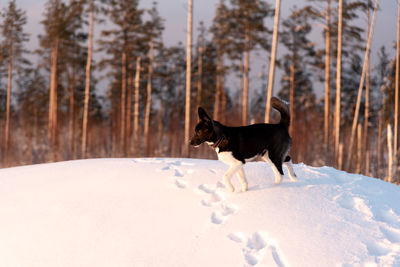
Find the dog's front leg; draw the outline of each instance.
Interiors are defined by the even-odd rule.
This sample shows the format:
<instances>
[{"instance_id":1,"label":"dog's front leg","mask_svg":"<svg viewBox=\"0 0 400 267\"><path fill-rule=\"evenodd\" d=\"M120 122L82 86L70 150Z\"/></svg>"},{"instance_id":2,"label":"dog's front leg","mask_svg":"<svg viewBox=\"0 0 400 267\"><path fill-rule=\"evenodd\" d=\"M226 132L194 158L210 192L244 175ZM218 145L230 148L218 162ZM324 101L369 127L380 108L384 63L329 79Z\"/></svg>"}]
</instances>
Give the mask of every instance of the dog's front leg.
<instances>
[{"instance_id":1,"label":"dog's front leg","mask_svg":"<svg viewBox=\"0 0 400 267\"><path fill-rule=\"evenodd\" d=\"M226 173L224 174L223 179L225 185L229 191L234 192L234 188L230 180L235 173L242 168L243 164L243 163L240 162L230 166L230 167Z\"/></svg>"}]
</instances>

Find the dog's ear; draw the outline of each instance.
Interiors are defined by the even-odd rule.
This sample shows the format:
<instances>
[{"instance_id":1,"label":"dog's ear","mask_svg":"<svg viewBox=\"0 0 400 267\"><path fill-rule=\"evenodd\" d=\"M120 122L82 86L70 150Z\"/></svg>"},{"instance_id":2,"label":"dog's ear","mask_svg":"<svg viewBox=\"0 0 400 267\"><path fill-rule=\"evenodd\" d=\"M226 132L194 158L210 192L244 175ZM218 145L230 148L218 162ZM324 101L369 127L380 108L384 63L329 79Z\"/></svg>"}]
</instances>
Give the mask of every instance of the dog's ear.
<instances>
[{"instance_id":1,"label":"dog's ear","mask_svg":"<svg viewBox=\"0 0 400 267\"><path fill-rule=\"evenodd\" d=\"M205 122L212 122L212 120L208 115L205 110L201 107L199 107L198 110L198 115L200 119L201 120Z\"/></svg>"}]
</instances>

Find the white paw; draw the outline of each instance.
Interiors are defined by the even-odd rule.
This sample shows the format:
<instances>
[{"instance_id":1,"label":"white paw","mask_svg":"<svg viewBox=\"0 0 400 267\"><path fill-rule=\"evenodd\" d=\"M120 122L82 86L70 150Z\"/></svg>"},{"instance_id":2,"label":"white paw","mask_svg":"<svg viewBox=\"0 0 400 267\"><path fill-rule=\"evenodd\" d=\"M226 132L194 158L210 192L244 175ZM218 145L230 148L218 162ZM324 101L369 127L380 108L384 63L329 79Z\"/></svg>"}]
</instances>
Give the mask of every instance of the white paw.
<instances>
[{"instance_id":1,"label":"white paw","mask_svg":"<svg viewBox=\"0 0 400 267\"><path fill-rule=\"evenodd\" d=\"M242 184L242 192L246 192L248 188L247 184Z\"/></svg>"},{"instance_id":2,"label":"white paw","mask_svg":"<svg viewBox=\"0 0 400 267\"><path fill-rule=\"evenodd\" d=\"M232 184L230 183L225 183L225 187L226 187L228 191L233 192L234 192L234 188Z\"/></svg>"}]
</instances>

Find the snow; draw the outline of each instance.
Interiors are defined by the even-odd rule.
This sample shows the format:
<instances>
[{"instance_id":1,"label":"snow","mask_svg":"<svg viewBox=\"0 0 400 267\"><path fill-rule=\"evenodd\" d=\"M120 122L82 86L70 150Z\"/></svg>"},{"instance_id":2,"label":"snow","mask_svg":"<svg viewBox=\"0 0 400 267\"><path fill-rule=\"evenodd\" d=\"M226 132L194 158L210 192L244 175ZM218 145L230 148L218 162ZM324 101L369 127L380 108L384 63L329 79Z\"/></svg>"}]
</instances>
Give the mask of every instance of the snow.
<instances>
[{"instance_id":1,"label":"snow","mask_svg":"<svg viewBox=\"0 0 400 267\"><path fill-rule=\"evenodd\" d=\"M329 167L316 168L300 164L293 165L299 181L291 182L286 175L279 186L274 184L274 175L270 166L265 163L247 163L244 168L249 184L249 191L230 193L222 186L222 176L229 167L219 161L209 160L166 158L140 158L136 159L103 159L72 161L4 169L0 169L0 266L353 266L400 266L400 187L373 178L342 172ZM241 189L237 176L231 180L236 188Z\"/></svg>"}]
</instances>

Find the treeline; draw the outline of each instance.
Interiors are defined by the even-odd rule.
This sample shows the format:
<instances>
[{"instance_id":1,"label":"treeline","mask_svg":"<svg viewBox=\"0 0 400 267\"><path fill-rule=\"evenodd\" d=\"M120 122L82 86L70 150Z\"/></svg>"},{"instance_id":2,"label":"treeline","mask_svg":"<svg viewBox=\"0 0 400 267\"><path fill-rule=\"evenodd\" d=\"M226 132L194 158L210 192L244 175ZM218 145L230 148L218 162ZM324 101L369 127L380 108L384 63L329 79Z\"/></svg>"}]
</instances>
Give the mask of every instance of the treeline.
<instances>
[{"instance_id":1,"label":"treeline","mask_svg":"<svg viewBox=\"0 0 400 267\"><path fill-rule=\"evenodd\" d=\"M138 0L48 0L42 17L43 34L38 36L39 45L36 51L30 51L25 47L31 37L25 30L27 19L26 13L15 0L11 0L1 12L0 31L0 117L1 167L92 157L184 156L214 158L214 153L206 147L197 150L190 148L188 153L185 133L186 49L182 44L167 47L162 40L165 21L160 15L155 2L150 9L140 9ZM348 171L362 173L399 182L398 103L398 60L390 58L384 46L377 52L379 60L375 66L370 64L370 44L377 7L372 0L309 0L304 7L293 7L288 17L279 18L279 0L274 7L266 1L246 0L221 0L216 7L214 18L209 28L200 22L192 47L190 90L190 126L191 132L197 120L197 107L202 106L213 113L214 118L226 124L235 125L269 121L267 89L272 92L275 65L282 70L279 87L273 93L290 102L292 121L290 130L293 140L291 155L295 162L303 162L313 165L330 165ZM269 79L263 74L261 88L250 88L250 70L254 56L264 50L271 58L275 58L274 46L285 53L271 62ZM311 40L312 25L323 24L320 40ZM233 89L229 77L236 77L238 90ZM325 91L323 99L316 98L315 90ZM266 19L275 19L275 25L266 25ZM102 29L99 36L93 36L96 27ZM277 114L271 111L271 121L277 121ZM100 86L102 80L107 81L108 87ZM38 60L30 62L33 53Z\"/></svg>"}]
</instances>

